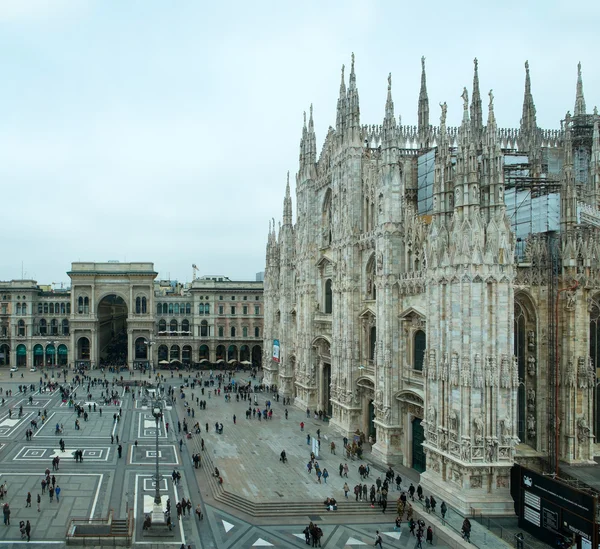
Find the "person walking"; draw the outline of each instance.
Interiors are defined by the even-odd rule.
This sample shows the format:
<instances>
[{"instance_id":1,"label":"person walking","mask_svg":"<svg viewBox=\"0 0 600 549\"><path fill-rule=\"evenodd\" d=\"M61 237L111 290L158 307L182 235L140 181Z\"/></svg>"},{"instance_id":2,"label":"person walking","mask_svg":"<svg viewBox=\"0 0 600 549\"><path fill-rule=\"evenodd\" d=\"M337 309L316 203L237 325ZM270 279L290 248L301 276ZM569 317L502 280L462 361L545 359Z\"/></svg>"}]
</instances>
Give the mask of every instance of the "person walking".
<instances>
[{"instance_id":1,"label":"person walking","mask_svg":"<svg viewBox=\"0 0 600 549\"><path fill-rule=\"evenodd\" d=\"M118 453L118 458L121 458L122 456L122 446L123 445L119 444L117 449Z\"/></svg>"},{"instance_id":2,"label":"person walking","mask_svg":"<svg viewBox=\"0 0 600 549\"><path fill-rule=\"evenodd\" d=\"M57 485L55 489L55 494L57 502L58 504L59 502L59 500L61 489L59 485Z\"/></svg>"},{"instance_id":3,"label":"person walking","mask_svg":"<svg viewBox=\"0 0 600 549\"><path fill-rule=\"evenodd\" d=\"M343 469L344 473L344 477L347 478L348 478L348 471L349 469L347 463L345 463Z\"/></svg>"},{"instance_id":4,"label":"person walking","mask_svg":"<svg viewBox=\"0 0 600 549\"><path fill-rule=\"evenodd\" d=\"M3 515L4 525L9 526L10 524L10 517L11 511L8 503L5 503L3 507Z\"/></svg>"},{"instance_id":5,"label":"person walking","mask_svg":"<svg viewBox=\"0 0 600 549\"><path fill-rule=\"evenodd\" d=\"M442 501L442 503L440 507L440 511L442 516L442 519L445 519L445 516L447 512L447 507L445 501Z\"/></svg>"},{"instance_id":6,"label":"person walking","mask_svg":"<svg viewBox=\"0 0 600 549\"><path fill-rule=\"evenodd\" d=\"M233 418L233 423L236 424L236 416L234 413Z\"/></svg>"},{"instance_id":7,"label":"person walking","mask_svg":"<svg viewBox=\"0 0 600 549\"><path fill-rule=\"evenodd\" d=\"M324 468L323 471L323 477L325 485L327 483L327 479L329 475L329 474L326 468Z\"/></svg>"},{"instance_id":8,"label":"person walking","mask_svg":"<svg viewBox=\"0 0 600 549\"><path fill-rule=\"evenodd\" d=\"M26 498L26 506L24 507L31 507L31 498L32 500L31 494L32 493L28 492Z\"/></svg>"},{"instance_id":9,"label":"person walking","mask_svg":"<svg viewBox=\"0 0 600 549\"><path fill-rule=\"evenodd\" d=\"M381 549L382 547L382 538L378 530L376 531L374 547L379 546L380 548Z\"/></svg>"},{"instance_id":10,"label":"person walking","mask_svg":"<svg viewBox=\"0 0 600 549\"><path fill-rule=\"evenodd\" d=\"M54 488L51 486L50 485L49 492L49 496L50 502L53 502L54 492Z\"/></svg>"},{"instance_id":11,"label":"person walking","mask_svg":"<svg viewBox=\"0 0 600 549\"><path fill-rule=\"evenodd\" d=\"M343 487L345 498L348 499L349 486L348 486L347 482L345 482Z\"/></svg>"},{"instance_id":12,"label":"person walking","mask_svg":"<svg viewBox=\"0 0 600 549\"><path fill-rule=\"evenodd\" d=\"M432 525L428 526L426 533L426 541L433 545L432 541L433 539L433 531L431 526Z\"/></svg>"},{"instance_id":13,"label":"person walking","mask_svg":"<svg viewBox=\"0 0 600 549\"><path fill-rule=\"evenodd\" d=\"M31 538L30 537L31 529L31 525L29 520L27 520L26 523L25 528L25 532L27 537L27 541L29 542Z\"/></svg>"},{"instance_id":14,"label":"person walking","mask_svg":"<svg viewBox=\"0 0 600 549\"><path fill-rule=\"evenodd\" d=\"M39 493L38 492L37 499L37 511L39 512L41 511L40 507L41 501L41 497Z\"/></svg>"}]
</instances>

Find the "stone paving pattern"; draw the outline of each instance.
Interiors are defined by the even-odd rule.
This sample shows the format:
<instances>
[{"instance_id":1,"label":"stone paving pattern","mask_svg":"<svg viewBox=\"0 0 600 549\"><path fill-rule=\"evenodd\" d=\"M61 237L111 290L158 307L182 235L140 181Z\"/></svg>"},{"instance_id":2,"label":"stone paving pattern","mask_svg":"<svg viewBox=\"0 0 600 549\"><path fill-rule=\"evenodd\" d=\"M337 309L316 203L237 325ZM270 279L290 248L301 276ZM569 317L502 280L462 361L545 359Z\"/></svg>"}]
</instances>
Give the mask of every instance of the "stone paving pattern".
<instances>
[{"instance_id":1,"label":"stone paving pattern","mask_svg":"<svg viewBox=\"0 0 600 549\"><path fill-rule=\"evenodd\" d=\"M24 414L33 414L10 429L0 440L0 482L8 482L7 500L11 507L11 527L0 527L0 545L16 546L21 542L18 527L19 520L30 520L32 525L32 547L63 546L69 519L76 517L104 518L112 508L115 518L123 518L132 507L137 518L134 542L144 547L179 548L183 541L195 548L259 547L305 547L302 532L310 517L252 518L215 503L202 470L192 468L191 455L199 445L200 434L185 440L180 452L177 423L185 418L191 427L198 420L202 427L207 453L220 469L227 489L258 502L321 501L331 494L341 501L343 480L337 471L342 457L329 454L329 442L334 439L339 449L343 442L325 423L306 418L305 412L288 405L289 420L285 420L284 407L267 394L257 394L261 408L267 398L273 401L274 420L244 419L249 402L225 402L224 398L184 388L185 400L177 395L176 406L165 411L165 421L170 423L168 436L162 424L160 432L161 472L166 477L161 484L161 495L170 497L173 505L178 497L191 498L194 509L199 502L204 510L204 521L187 516L175 526L175 538L152 540L143 537L141 527L144 502L151 503L155 491L151 477L154 472L154 427L144 429L143 417L150 411L125 395L120 404L123 414L116 426L112 417L119 407L102 405L103 413L91 411L87 423L80 417L81 431L74 430L76 413L62 404L58 393L34 395L51 416L29 442L24 438L31 419L41 411L37 406L24 406ZM387 515L374 514L358 518L326 513L314 518L324 531L323 547L338 548L373 544L376 529L382 531L385 547L415 547L405 525L400 533L393 530L393 500L399 495L392 489ZM44 470L52 467L50 457L46 461L26 453L38 449L54 454L62 435L68 449L102 449L102 456L79 463L67 456L61 459L56 478L62 490L59 502L50 503L47 493L42 499L41 511L37 513L36 500ZM331 472L327 484L318 485L314 474L308 475L305 467L311 448L306 442L306 433L315 436L319 427L321 431L322 446L320 464ZM9 379L8 372L1 370L0 386L14 391L0 410L0 428L10 409L27 395L18 394L18 385L24 383L39 385L40 374L25 372L23 377ZM451 547L452 530L441 525L437 517L425 521L434 525L434 544L439 547ZM194 406L195 418L187 417L183 404L192 394L207 401L205 412ZM358 461L348 461L350 472L347 481L351 489L358 480ZM477 544L483 547L507 547L490 533ZM401 469L405 488L411 480L418 481L417 472ZM169 477L174 467L182 473L182 483L175 487ZM185 379L167 375L165 382L179 388ZM87 386L77 388L77 400L88 402ZM110 435L118 436L123 448L122 458L118 458L116 441L111 445ZM99 406L101 389L91 387L92 401ZM65 425L65 431L61 436L53 435L56 421ZM369 485L383 472L372 465ZM214 433L215 420L224 423L224 435ZM286 450L289 461L285 466L278 461L282 449ZM27 491L32 492L32 508L24 508ZM305 421L305 432L300 432L300 421ZM233 414L237 415L237 425L233 425ZM108 373L106 377L111 382L114 376ZM478 534L474 525L474 542Z\"/></svg>"}]
</instances>

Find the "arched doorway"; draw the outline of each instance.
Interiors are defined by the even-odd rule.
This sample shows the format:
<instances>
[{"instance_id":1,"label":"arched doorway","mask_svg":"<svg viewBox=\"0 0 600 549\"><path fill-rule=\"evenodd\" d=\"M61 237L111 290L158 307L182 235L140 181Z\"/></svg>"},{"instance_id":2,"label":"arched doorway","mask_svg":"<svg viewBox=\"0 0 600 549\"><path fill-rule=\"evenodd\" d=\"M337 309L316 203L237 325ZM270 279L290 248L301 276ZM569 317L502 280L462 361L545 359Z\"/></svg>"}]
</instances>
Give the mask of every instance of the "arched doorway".
<instances>
[{"instance_id":1,"label":"arched doorway","mask_svg":"<svg viewBox=\"0 0 600 549\"><path fill-rule=\"evenodd\" d=\"M86 337L81 337L77 343L77 361L90 361L90 340Z\"/></svg>"},{"instance_id":2,"label":"arched doorway","mask_svg":"<svg viewBox=\"0 0 600 549\"><path fill-rule=\"evenodd\" d=\"M331 386L331 365L328 363L324 363L323 368L323 388L322 392L323 398L322 409L326 412L328 417L332 417L333 410L331 400L331 392L330 394Z\"/></svg>"},{"instance_id":3,"label":"arched doorway","mask_svg":"<svg viewBox=\"0 0 600 549\"><path fill-rule=\"evenodd\" d=\"M138 337L135 342L135 360L147 360L148 356L148 346L145 339L142 337Z\"/></svg>"},{"instance_id":4,"label":"arched doorway","mask_svg":"<svg viewBox=\"0 0 600 549\"><path fill-rule=\"evenodd\" d=\"M229 363L234 362L238 360L238 351L237 346L233 345L228 346L227 356L227 360Z\"/></svg>"},{"instance_id":5,"label":"arched doorway","mask_svg":"<svg viewBox=\"0 0 600 549\"><path fill-rule=\"evenodd\" d=\"M56 350L54 344L47 344L46 347L46 365L49 366L55 366Z\"/></svg>"},{"instance_id":6,"label":"arched doorway","mask_svg":"<svg viewBox=\"0 0 600 549\"><path fill-rule=\"evenodd\" d=\"M167 346L165 345L160 345L158 349L158 354L157 354L159 365L160 367L164 367L169 364L169 351Z\"/></svg>"},{"instance_id":7,"label":"arched doorway","mask_svg":"<svg viewBox=\"0 0 600 549\"><path fill-rule=\"evenodd\" d=\"M209 360L209 347L206 345L201 345L199 351L199 360L202 361L204 360L207 361Z\"/></svg>"},{"instance_id":8,"label":"arched doorway","mask_svg":"<svg viewBox=\"0 0 600 549\"><path fill-rule=\"evenodd\" d=\"M257 345L255 345L252 349L252 365L257 368L261 366L262 360L262 351L261 346Z\"/></svg>"},{"instance_id":9,"label":"arched doorway","mask_svg":"<svg viewBox=\"0 0 600 549\"><path fill-rule=\"evenodd\" d=\"M424 434L424 430L422 424L422 420L419 418L413 418L412 423L412 468L421 473L426 470L426 460L425 453L423 449L423 443L425 439Z\"/></svg>"},{"instance_id":10,"label":"arched doorway","mask_svg":"<svg viewBox=\"0 0 600 549\"><path fill-rule=\"evenodd\" d=\"M170 349L169 359L171 363L180 362L180 347L177 345L172 345Z\"/></svg>"},{"instance_id":11,"label":"arched doorway","mask_svg":"<svg viewBox=\"0 0 600 549\"><path fill-rule=\"evenodd\" d=\"M191 346L187 345L184 345L182 349L182 363L187 366L191 365L192 354L192 350Z\"/></svg>"},{"instance_id":12,"label":"arched doorway","mask_svg":"<svg viewBox=\"0 0 600 549\"><path fill-rule=\"evenodd\" d=\"M38 344L37 343L34 347L33 354L33 364L35 367L39 367L43 366L44 360L44 351L42 345Z\"/></svg>"},{"instance_id":13,"label":"arched doorway","mask_svg":"<svg viewBox=\"0 0 600 549\"><path fill-rule=\"evenodd\" d=\"M10 364L10 347L6 344L2 344L0 347L0 366L9 366Z\"/></svg>"},{"instance_id":14,"label":"arched doorway","mask_svg":"<svg viewBox=\"0 0 600 549\"><path fill-rule=\"evenodd\" d=\"M115 294L109 294L101 299L98 305L98 348L100 365L121 367L127 365L128 361L128 348L127 325L128 310L125 301L119 296Z\"/></svg>"},{"instance_id":15,"label":"arched doorway","mask_svg":"<svg viewBox=\"0 0 600 549\"><path fill-rule=\"evenodd\" d=\"M58 348L58 360L57 364L60 366L66 366L68 363L68 351L67 347L63 344L61 344Z\"/></svg>"},{"instance_id":16,"label":"arched doorway","mask_svg":"<svg viewBox=\"0 0 600 549\"><path fill-rule=\"evenodd\" d=\"M220 362L218 361L224 362L225 360L225 346L223 345L218 345L216 349L216 362Z\"/></svg>"},{"instance_id":17,"label":"arched doorway","mask_svg":"<svg viewBox=\"0 0 600 549\"><path fill-rule=\"evenodd\" d=\"M27 364L27 353L26 346L22 344L19 344L16 350L17 360L17 366L20 367L25 367Z\"/></svg>"},{"instance_id":18,"label":"arched doorway","mask_svg":"<svg viewBox=\"0 0 600 549\"><path fill-rule=\"evenodd\" d=\"M376 440L376 427L375 422L376 416L374 402L373 400L369 400L368 411L368 436L369 436Z\"/></svg>"},{"instance_id":19,"label":"arched doorway","mask_svg":"<svg viewBox=\"0 0 600 549\"><path fill-rule=\"evenodd\" d=\"M240 361L243 362L248 362L250 358L250 349L248 345L242 345L240 348Z\"/></svg>"}]
</instances>

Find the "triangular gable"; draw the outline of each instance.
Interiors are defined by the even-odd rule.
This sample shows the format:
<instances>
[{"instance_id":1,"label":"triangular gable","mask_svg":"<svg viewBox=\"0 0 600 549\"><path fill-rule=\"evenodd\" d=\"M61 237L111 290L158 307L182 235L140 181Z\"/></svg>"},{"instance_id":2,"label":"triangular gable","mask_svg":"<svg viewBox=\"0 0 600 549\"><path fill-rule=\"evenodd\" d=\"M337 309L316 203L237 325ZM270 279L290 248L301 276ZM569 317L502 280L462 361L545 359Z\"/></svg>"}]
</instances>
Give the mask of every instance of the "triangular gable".
<instances>
[{"instance_id":1,"label":"triangular gable","mask_svg":"<svg viewBox=\"0 0 600 549\"><path fill-rule=\"evenodd\" d=\"M359 318L365 319L371 316L374 317L376 317L376 315L374 311L369 307L367 307L359 314Z\"/></svg>"},{"instance_id":2,"label":"triangular gable","mask_svg":"<svg viewBox=\"0 0 600 549\"><path fill-rule=\"evenodd\" d=\"M416 316L420 318L425 319L425 314L416 308L411 306L399 314L399 318L408 318L412 316Z\"/></svg>"}]
</instances>

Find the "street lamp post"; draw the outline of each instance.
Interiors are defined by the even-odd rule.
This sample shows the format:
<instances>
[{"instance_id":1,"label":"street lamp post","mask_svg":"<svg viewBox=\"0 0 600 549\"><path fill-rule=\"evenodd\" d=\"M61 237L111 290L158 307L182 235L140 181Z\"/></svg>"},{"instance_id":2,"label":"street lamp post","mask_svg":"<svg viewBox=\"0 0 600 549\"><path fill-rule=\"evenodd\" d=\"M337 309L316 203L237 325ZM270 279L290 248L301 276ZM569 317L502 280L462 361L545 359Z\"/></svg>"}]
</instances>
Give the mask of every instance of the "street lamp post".
<instances>
[{"instance_id":1,"label":"street lamp post","mask_svg":"<svg viewBox=\"0 0 600 549\"><path fill-rule=\"evenodd\" d=\"M156 425L156 461L155 484L155 493L154 504L157 506L161 506L160 483L161 477L159 471L159 423L162 417L162 409L159 401L156 397L156 394L153 404L152 412L155 419Z\"/></svg>"},{"instance_id":2,"label":"street lamp post","mask_svg":"<svg viewBox=\"0 0 600 549\"><path fill-rule=\"evenodd\" d=\"M144 340L144 344L148 347L148 353L149 361L148 359L149 369L149 377L151 377L153 361L152 360L152 347L157 342L149 340Z\"/></svg>"}]
</instances>

